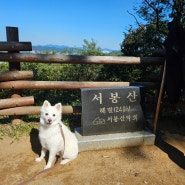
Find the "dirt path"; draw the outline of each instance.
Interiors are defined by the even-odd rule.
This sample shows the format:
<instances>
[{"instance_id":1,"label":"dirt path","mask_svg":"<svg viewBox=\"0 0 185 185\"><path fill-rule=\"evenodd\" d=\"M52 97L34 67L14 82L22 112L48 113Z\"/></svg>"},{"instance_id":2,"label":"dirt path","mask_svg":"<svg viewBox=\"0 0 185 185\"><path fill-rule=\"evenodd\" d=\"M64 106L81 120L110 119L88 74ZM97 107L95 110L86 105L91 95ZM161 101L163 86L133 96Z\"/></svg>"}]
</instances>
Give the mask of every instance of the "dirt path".
<instances>
[{"instance_id":1,"label":"dirt path","mask_svg":"<svg viewBox=\"0 0 185 185\"><path fill-rule=\"evenodd\" d=\"M39 175L31 182L28 184L39 185L54 185L58 184L63 185L140 185L144 184L153 185L180 185L185 184L185 136L181 134L177 134L166 132L163 136L159 135L156 141L156 145L150 146L133 147L127 148L122 148L111 150L91 151L79 153L78 158L70 163L63 166L59 164L55 169ZM40 163L36 163L35 159L40 151L40 146L38 141L36 132L35 131L29 136L24 136L18 141L11 143L12 139L10 138L5 138L0 141L0 185L16 185L23 181L28 179L42 170L45 164L45 160Z\"/></svg>"}]
</instances>

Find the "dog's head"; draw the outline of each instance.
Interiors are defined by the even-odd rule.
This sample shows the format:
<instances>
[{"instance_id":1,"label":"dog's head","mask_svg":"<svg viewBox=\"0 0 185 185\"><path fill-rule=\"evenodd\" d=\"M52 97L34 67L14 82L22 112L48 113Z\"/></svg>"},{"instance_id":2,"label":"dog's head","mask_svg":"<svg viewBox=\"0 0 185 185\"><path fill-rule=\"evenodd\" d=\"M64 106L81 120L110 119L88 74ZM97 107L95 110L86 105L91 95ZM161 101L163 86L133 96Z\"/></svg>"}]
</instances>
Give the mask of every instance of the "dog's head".
<instances>
[{"instance_id":1,"label":"dog's head","mask_svg":"<svg viewBox=\"0 0 185 185\"><path fill-rule=\"evenodd\" d=\"M62 104L60 103L58 103L53 106L51 106L50 102L46 100L45 100L41 108L40 123L43 124L47 125L48 126L60 123L61 119L62 109Z\"/></svg>"}]
</instances>

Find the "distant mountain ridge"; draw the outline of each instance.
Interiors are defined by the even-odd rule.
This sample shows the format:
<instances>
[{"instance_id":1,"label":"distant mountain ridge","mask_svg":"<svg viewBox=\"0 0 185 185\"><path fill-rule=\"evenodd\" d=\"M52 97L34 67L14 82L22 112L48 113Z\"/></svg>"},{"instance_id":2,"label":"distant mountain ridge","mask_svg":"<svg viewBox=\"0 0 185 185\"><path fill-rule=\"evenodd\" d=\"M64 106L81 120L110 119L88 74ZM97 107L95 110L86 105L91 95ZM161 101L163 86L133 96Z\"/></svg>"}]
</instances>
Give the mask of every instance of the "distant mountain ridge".
<instances>
[{"instance_id":1,"label":"distant mountain ridge","mask_svg":"<svg viewBox=\"0 0 185 185\"><path fill-rule=\"evenodd\" d=\"M73 48L77 49L82 50L82 47L72 47L64 45L56 45L52 44L49 44L45 45L34 45L32 46L32 50L36 52L42 52L40 53L47 51L55 51L56 53L60 53L62 50L67 49L75 49ZM103 48L102 50L101 48L102 52L109 53L119 51L117 50L112 50L107 48Z\"/></svg>"},{"instance_id":2,"label":"distant mountain ridge","mask_svg":"<svg viewBox=\"0 0 185 185\"><path fill-rule=\"evenodd\" d=\"M70 49L71 47L63 45L55 45L50 44L46 45L33 45L32 48L33 51L38 51L42 52L49 51L54 51L59 52L64 49Z\"/></svg>"}]
</instances>

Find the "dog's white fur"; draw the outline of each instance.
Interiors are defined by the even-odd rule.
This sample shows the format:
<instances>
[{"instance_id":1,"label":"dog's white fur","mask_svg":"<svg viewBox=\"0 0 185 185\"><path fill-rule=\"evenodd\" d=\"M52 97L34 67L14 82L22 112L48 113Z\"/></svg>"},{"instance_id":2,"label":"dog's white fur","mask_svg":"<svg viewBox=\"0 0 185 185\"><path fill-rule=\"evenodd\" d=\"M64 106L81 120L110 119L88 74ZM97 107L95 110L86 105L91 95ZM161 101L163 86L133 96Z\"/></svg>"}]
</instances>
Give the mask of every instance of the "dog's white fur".
<instances>
[{"instance_id":1,"label":"dog's white fur","mask_svg":"<svg viewBox=\"0 0 185 185\"><path fill-rule=\"evenodd\" d=\"M78 142L74 134L63 124L61 120L62 114L62 104L58 103L53 106L46 100L45 100L41 108L40 122L39 133L39 138L42 148L40 157L36 158L36 161L39 162L45 157L47 150L49 150L49 158L47 163L44 169L46 169L50 168L56 156L56 155L62 155L63 153L63 159L60 164L65 164L70 161L76 158L78 154ZM65 139L65 147L64 145L64 141L61 133L60 126L62 126L63 131Z\"/></svg>"}]
</instances>

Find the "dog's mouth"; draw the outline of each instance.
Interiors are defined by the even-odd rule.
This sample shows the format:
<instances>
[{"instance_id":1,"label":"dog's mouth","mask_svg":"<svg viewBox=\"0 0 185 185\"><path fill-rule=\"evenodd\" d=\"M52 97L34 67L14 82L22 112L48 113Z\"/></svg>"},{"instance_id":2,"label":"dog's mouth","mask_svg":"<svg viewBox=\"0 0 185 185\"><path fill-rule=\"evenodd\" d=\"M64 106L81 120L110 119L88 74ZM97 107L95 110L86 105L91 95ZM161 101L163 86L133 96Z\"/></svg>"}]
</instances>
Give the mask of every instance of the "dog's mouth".
<instances>
[{"instance_id":1,"label":"dog's mouth","mask_svg":"<svg viewBox=\"0 0 185 185\"><path fill-rule=\"evenodd\" d=\"M52 124L52 120L48 119L50 120L47 120L46 124L47 122L47 125L51 125Z\"/></svg>"}]
</instances>

